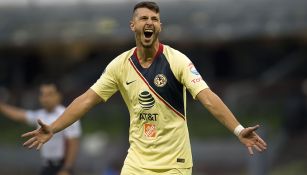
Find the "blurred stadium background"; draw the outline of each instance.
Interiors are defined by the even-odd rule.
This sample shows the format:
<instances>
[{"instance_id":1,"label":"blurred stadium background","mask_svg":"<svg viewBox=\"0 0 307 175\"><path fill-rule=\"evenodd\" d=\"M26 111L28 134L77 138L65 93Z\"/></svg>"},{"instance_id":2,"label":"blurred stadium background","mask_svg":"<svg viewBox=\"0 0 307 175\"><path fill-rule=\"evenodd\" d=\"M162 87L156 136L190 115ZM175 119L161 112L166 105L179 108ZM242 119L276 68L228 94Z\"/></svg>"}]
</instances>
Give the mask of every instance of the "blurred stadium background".
<instances>
[{"instance_id":1,"label":"blurred stadium background","mask_svg":"<svg viewBox=\"0 0 307 175\"><path fill-rule=\"evenodd\" d=\"M162 42L179 50L189 56L212 89L220 96L236 115L244 126L248 126L259 123L262 127L258 132L267 140L269 147L267 152L250 157L245 149L232 134L219 123L204 109L189 96L188 111L188 119L194 158L194 175L302 175L307 173L307 128L307 0L159 0L163 25ZM133 34L128 27L133 5L139 1L131 0L0 0L0 99L15 105L32 109L38 108L37 87L40 80L46 76L57 80L63 89L65 106L92 85L100 75L109 61L122 52L134 46ZM82 119L83 135L81 148L76 167L77 175L109 175L120 169L128 147L128 114L120 95L116 94L108 103L99 105ZM10 121L0 115L0 175L32 175L37 173L40 163L39 153L22 148L20 134L32 128Z\"/></svg>"}]
</instances>

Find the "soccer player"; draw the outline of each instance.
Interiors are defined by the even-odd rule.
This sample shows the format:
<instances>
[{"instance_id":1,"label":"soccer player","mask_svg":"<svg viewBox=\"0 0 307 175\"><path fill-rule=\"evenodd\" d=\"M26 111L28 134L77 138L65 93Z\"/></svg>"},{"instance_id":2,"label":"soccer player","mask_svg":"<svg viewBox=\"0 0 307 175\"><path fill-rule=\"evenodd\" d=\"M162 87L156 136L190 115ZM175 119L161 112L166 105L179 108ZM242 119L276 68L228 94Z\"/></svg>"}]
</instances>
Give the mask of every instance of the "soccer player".
<instances>
[{"instance_id":1,"label":"soccer player","mask_svg":"<svg viewBox=\"0 0 307 175\"><path fill-rule=\"evenodd\" d=\"M79 146L79 139L81 132L80 122L76 120L76 122L62 131L58 133L47 143L42 147L41 152L42 159L43 163L40 175L72 175L72 170L77 154ZM49 82L40 85L40 90L39 99L42 109L36 110L27 110L23 109L0 102L0 111L7 117L11 119L19 122L23 122L33 126L37 126L37 120L39 120L39 123L43 122L49 124L53 122L62 114L65 109L65 107L60 104L61 100L61 96L59 91L55 84Z\"/></svg>"},{"instance_id":2,"label":"soccer player","mask_svg":"<svg viewBox=\"0 0 307 175\"><path fill-rule=\"evenodd\" d=\"M187 123L186 108L186 89L224 125L231 131L235 133L238 138L248 149L251 155L254 149L261 151L266 150L266 143L257 135L255 131L259 126L243 128L231 112L216 94L212 92L200 75L191 61L185 55L169 46L160 43L158 37L161 30L161 24L158 4L151 2L140 2L135 5L130 25L131 29L135 35L136 47L121 54L112 61L111 61L95 84L88 89L85 93L75 99L68 107L60 118L50 125L40 123L41 128L24 134L23 137L31 137L24 144L26 147L38 149L51 138L53 134L58 132L65 128L80 118L95 105L101 102L105 102L116 92L119 90L128 108L130 115L130 121L129 138L130 146L128 153L121 171L121 175L130 175L179 174L190 175L192 172L192 157Z\"/></svg>"}]
</instances>

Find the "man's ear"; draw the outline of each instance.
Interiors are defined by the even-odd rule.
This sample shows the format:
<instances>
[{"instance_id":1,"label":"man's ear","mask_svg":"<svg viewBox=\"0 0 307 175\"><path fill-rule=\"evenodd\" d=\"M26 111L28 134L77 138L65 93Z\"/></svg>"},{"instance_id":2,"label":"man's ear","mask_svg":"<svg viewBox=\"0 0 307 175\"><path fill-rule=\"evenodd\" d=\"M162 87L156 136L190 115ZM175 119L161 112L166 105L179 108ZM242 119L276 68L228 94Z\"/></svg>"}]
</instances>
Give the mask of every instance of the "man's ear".
<instances>
[{"instance_id":1,"label":"man's ear","mask_svg":"<svg viewBox=\"0 0 307 175\"><path fill-rule=\"evenodd\" d=\"M130 21L130 28L134 33L135 29L135 26L133 21Z\"/></svg>"}]
</instances>

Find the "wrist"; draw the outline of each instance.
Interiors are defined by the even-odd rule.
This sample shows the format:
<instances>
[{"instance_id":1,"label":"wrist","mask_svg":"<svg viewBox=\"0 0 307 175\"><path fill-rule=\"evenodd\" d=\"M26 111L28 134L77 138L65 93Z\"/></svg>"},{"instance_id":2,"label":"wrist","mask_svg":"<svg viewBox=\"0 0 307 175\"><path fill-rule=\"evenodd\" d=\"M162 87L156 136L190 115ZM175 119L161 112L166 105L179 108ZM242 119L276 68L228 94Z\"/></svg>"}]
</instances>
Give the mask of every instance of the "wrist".
<instances>
[{"instance_id":1,"label":"wrist","mask_svg":"<svg viewBox=\"0 0 307 175\"><path fill-rule=\"evenodd\" d=\"M240 124L233 130L235 131L233 131L236 136L238 137L242 131L242 130L246 129L241 125Z\"/></svg>"},{"instance_id":2,"label":"wrist","mask_svg":"<svg viewBox=\"0 0 307 175\"><path fill-rule=\"evenodd\" d=\"M51 130L53 134L57 133L56 129L53 123L50 125L51 129Z\"/></svg>"}]
</instances>

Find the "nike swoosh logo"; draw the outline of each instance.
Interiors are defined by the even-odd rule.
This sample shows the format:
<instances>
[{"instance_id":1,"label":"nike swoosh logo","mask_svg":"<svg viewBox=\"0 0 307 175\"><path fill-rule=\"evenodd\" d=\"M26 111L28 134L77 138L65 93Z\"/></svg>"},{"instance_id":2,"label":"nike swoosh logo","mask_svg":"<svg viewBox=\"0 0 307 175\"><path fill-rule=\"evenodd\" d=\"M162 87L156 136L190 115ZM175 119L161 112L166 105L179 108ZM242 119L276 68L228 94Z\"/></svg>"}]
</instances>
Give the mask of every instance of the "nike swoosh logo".
<instances>
[{"instance_id":1,"label":"nike swoosh logo","mask_svg":"<svg viewBox=\"0 0 307 175\"><path fill-rule=\"evenodd\" d=\"M136 81L137 80L134 80L129 82L127 81L126 80L126 85L128 85Z\"/></svg>"}]
</instances>

